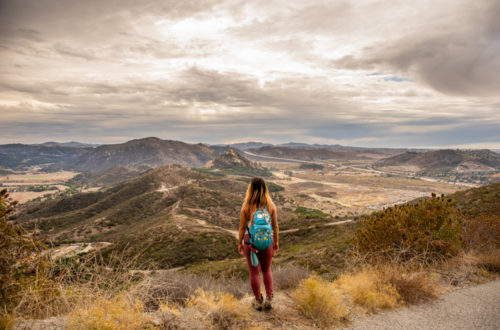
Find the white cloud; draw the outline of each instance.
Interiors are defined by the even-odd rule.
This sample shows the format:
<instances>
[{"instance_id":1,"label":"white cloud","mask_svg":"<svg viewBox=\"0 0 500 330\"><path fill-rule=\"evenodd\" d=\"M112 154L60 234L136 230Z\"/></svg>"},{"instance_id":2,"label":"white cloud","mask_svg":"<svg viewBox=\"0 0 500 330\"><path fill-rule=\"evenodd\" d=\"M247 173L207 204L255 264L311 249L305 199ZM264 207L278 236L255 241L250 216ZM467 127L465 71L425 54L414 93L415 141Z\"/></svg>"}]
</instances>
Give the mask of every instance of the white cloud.
<instances>
[{"instance_id":1,"label":"white cloud","mask_svg":"<svg viewBox=\"0 0 500 330\"><path fill-rule=\"evenodd\" d=\"M299 139L310 143L338 143L378 146L412 146L435 139L444 145L480 144L500 140L494 129L500 130L500 96L496 92L499 88L500 53L498 16L500 7L495 0L467 1L359 1L355 2L265 1L101 1L93 0L73 2L9 0L0 3L0 127L0 143L23 139L66 136L94 142L153 135L168 138L212 142L252 140L282 142ZM261 128L252 139L256 127Z\"/></svg>"}]
</instances>

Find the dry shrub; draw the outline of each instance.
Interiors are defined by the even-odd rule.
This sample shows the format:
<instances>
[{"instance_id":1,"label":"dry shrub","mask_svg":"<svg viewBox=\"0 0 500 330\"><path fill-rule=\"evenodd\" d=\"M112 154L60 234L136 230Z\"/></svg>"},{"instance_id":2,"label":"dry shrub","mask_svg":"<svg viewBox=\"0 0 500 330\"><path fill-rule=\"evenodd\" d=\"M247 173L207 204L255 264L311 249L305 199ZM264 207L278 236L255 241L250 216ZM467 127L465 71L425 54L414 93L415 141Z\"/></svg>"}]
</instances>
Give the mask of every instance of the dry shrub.
<instances>
[{"instance_id":1,"label":"dry shrub","mask_svg":"<svg viewBox=\"0 0 500 330\"><path fill-rule=\"evenodd\" d=\"M161 329L207 329L207 324L203 320L203 314L196 308L191 307L189 308L183 308L179 311L179 315L172 310L165 310L154 313L155 317L153 320L153 325L158 328Z\"/></svg>"},{"instance_id":2,"label":"dry shrub","mask_svg":"<svg viewBox=\"0 0 500 330\"><path fill-rule=\"evenodd\" d=\"M342 274L334 283L334 285L337 289L351 297L352 302L367 309L368 312L375 312L381 309L389 309L394 308L400 305L401 297L395 286L382 276L380 272L374 269L368 268L354 274Z\"/></svg>"},{"instance_id":3,"label":"dry shrub","mask_svg":"<svg viewBox=\"0 0 500 330\"><path fill-rule=\"evenodd\" d=\"M477 253L471 252L467 253L462 253L441 266L439 271L440 271L442 277L453 286L464 286L473 283L473 284L482 283L489 279L495 277L485 269L479 266L480 262L479 263L480 258Z\"/></svg>"},{"instance_id":4,"label":"dry shrub","mask_svg":"<svg viewBox=\"0 0 500 330\"><path fill-rule=\"evenodd\" d=\"M208 322L210 326L214 326L218 328L226 329L235 327L245 325L249 318L249 306L240 304L240 303L232 294L220 292L216 293L205 291L201 289L197 289L194 295L188 298L186 302L186 307L194 307L201 311L205 314L204 319Z\"/></svg>"},{"instance_id":5,"label":"dry shrub","mask_svg":"<svg viewBox=\"0 0 500 330\"><path fill-rule=\"evenodd\" d=\"M53 303L60 304L60 291L58 285L50 278L52 262L43 252L46 247L35 237L22 228L19 224L8 221L13 212L17 202L12 202L8 199L9 195L4 188L0 193L0 316L6 319L8 314L16 317L23 315L29 315L30 317L41 318L49 316L52 312Z\"/></svg>"},{"instance_id":6,"label":"dry shrub","mask_svg":"<svg viewBox=\"0 0 500 330\"><path fill-rule=\"evenodd\" d=\"M500 249L495 249L482 252L476 252L474 251L462 254L450 262L447 269L450 272L461 273L462 277L468 275L467 279L475 275L490 277L492 277L485 273L500 273ZM472 282L482 282L476 279Z\"/></svg>"},{"instance_id":7,"label":"dry shrub","mask_svg":"<svg viewBox=\"0 0 500 330\"><path fill-rule=\"evenodd\" d=\"M5 314L1 314L0 312L0 329L4 329L8 330L13 329L15 322L15 318L11 315Z\"/></svg>"},{"instance_id":8,"label":"dry shrub","mask_svg":"<svg viewBox=\"0 0 500 330\"><path fill-rule=\"evenodd\" d=\"M490 249L482 251L473 251L463 252L454 258L443 264L436 271L440 272L442 278L454 286L465 286L473 284L483 283L490 280L494 280L500 278L500 249Z\"/></svg>"},{"instance_id":9,"label":"dry shrub","mask_svg":"<svg viewBox=\"0 0 500 330\"><path fill-rule=\"evenodd\" d=\"M321 326L329 326L339 322L340 321L346 321L348 317L348 309L342 302L341 293L330 283L313 274L308 278L302 281L297 289L292 296L300 312L307 317L313 319Z\"/></svg>"},{"instance_id":10,"label":"dry shrub","mask_svg":"<svg viewBox=\"0 0 500 330\"><path fill-rule=\"evenodd\" d=\"M486 251L500 248L500 217L495 215L487 214L485 215L477 216L464 221L463 232L463 239L465 246L468 251Z\"/></svg>"},{"instance_id":11,"label":"dry shrub","mask_svg":"<svg viewBox=\"0 0 500 330\"><path fill-rule=\"evenodd\" d=\"M279 265L273 268L272 274L274 283L277 288L283 290L294 288L296 288L302 280L306 279L311 273L306 269L298 266L292 263L283 265Z\"/></svg>"},{"instance_id":12,"label":"dry shrub","mask_svg":"<svg viewBox=\"0 0 500 330\"><path fill-rule=\"evenodd\" d=\"M167 303L184 306L186 299L195 294L197 289L214 292L227 292L239 299L247 292L245 283L240 280L235 279L221 280L223 279L215 280L208 277L203 277L192 274L172 271L160 272L145 279L131 290L131 294L145 303L146 310L151 311L157 310L161 304Z\"/></svg>"},{"instance_id":13,"label":"dry shrub","mask_svg":"<svg viewBox=\"0 0 500 330\"><path fill-rule=\"evenodd\" d=\"M416 204L397 205L371 215L362 221L361 225L355 236L354 243L358 251L379 262L384 261L388 262L395 261L399 263L418 260L421 264L429 264L455 256L460 251L462 238L462 213L454 206L454 202L443 197L437 197L433 194L432 198L418 201Z\"/></svg>"},{"instance_id":14,"label":"dry shrub","mask_svg":"<svg viewBox=\"0 0 500 330\"><path fill-rule=\"evenodd\" d=\"M151 321L150 318L143 313L143 304L138 300L132 300L128 298L123 294L110 299L102 298L98 298L96 302L87 308L83 307L76 310L69 314L67 321L68 328L73 329L141 329L147 328Z\"/></svg>"},{"instance_id":15,"label":"dry shrub","mask_svg":"<svg viewBox=\"0 0 500 330\"><path fill-rule=\"evenodd\" d=\"M409 304L414 304L433 299L438 297L440 286L437 278L428 271L424 270L413 272L409 272L402 267L390 266L380 268L380 276L385 279L396 289L404 303Z\"/></svg>"},{"instance_id":16,"label":"dry shrub","mask_svg":"<svg viewBox=\"0 0 500 330\"><path fill-rule=\"evenodd\" d=\"M500 249L494 249L496 250L492 250L485 252L481 253L476 256L476 265L479 267L483 268L488 271L494 273L500 273Z\"/></svg>"}]
</instances>

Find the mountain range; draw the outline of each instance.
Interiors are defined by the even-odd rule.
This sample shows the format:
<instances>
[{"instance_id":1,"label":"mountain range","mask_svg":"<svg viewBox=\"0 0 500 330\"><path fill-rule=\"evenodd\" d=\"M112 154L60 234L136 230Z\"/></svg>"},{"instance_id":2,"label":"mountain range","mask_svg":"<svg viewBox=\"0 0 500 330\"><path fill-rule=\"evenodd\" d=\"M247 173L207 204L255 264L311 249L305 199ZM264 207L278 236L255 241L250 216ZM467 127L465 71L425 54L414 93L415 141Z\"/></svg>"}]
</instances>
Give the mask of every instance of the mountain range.
<instances>
[{"instance_id":1,"label":"mountain range","mask_svg":"<svg viewBox=\"0 0 500 330\"><path fill-rule=\"evenodd\" d=\"M392 166L413 166L418 174L423 175L444 175L450 173L460 174L474 172L496 172L500 171L500 155L489 150L458 150L448 149L446 150L440 150L421 153L413 152L408 152L377 161L374 165L379 167Z\"/></svg>"},{"instance_id":2,"label":"mountain range","mask_svg":"<svg viewBox=\"0 0 500 330\"><path fill-rule=\"evenodd\" d=\"M375 167L400 166L414 166L419 175L442 176L448 173L463 173L498 171L498 162L499 154L486 150L441 150L435 151L380 148L365 148L336 145L312 145L294 142L278 145L255 142L241 143L229 145L207 145L202 143L192 144L179 141L165 140L154 137L137 139L118 144L111 144L95 146L76 142L61 143L47 142L41 145L8 144L0 146L0 170L26 171L36 165L47 171L56 171L62 169L93 174L84 178L80 177L74 180L92 181L91 177L102 175L110 183L118 183L120 179L111 173L104 172L118 166L122 170L113 170L115 174L119 172L124 174L124 178L129 178L146 170L170 164L179 164L189 167L200 168L224 153L227 149L232 149L254 161L290 161L294 162L357 161L373 163ZM250 171L248 166L238 174L268 175L255 169ZM125 174L125 167L135 174ZM490 178L485 178L486 182L491 182Z\"/></svg>"}]
</instances>

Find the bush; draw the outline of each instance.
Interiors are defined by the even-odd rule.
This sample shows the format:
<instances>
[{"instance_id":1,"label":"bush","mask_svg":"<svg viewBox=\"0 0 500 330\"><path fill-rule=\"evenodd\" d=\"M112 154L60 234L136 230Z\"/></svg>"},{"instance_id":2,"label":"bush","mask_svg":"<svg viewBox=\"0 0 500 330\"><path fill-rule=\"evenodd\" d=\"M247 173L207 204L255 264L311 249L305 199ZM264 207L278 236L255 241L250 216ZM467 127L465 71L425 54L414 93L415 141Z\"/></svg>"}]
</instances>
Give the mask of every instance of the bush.
<instances>
[{"instance_id":1,"label":"bush","mask_svg":"<svg viewBox=\"0 0 500 330\"><path fill-rule=\"evenodd\" d=\"M330 215L325 213L320 210L301 206L297 206L295 210L293 212L299 216L297 217L310 219L311 218L326 218L330 217Z\"/></svg>"},{"instance_id":2,"label":"bush","mask_svg":"<svg viewBox=\"0 0 500 330\"><path fill-rule=\"evenodd\" d=\"M479 254L476 257L476 265L481 268L485 269L490 272L495 273L500 273L500 250L496 249L498 250L493 250Z\"/></svg>"},{"instance_id":3,"label":"bush","mask_svg":"<svg viewBox=\"0 0 500 330\"><path fill-rule=\"evenodd\" d=\"M423 270L416 272L409 272L401 267L389 266L381 268L380 273L381 277L385 279L396 289L404 303L409 304L414 304L433 299L438 297L439 293L439 284L436 277L434 277L427 271Z\"/></svg>"},{"instance_id":4,"label":"bush","mask_svg":"<svg viewBox=\"0 0 500 330\"><path fill-rule=\"evenodd\" d=\"M185 301L196 293L196 290L201 289L206 292L228 292L240 299L247 290L245 285L240 281L231 279L217 280L212 279L206 276L198 276L191 274L171 271L155 274L148 277L143 281L132 289L132 295L145 303L146 310L151 311L155 311L163 304L171 304L179 306L185 305Z\"/></svg>"},{"instance_id":5,"label":"bush","mask_svg":"<svg viewBox=\"0 0 500 330\"><path fill-rule=\"evenodd\" d=\"M334 282L334 286L339 290L348 294L351 298L352 302L365 308L370 312L375 312L381 309L390 309L399 305L400 298L401 298L396 288L378 272L372 269L366 269L354 274L346 274L342 275Z\"/></svg>"},{"instance_id":6,"label":"bush","mask_svg":"<svg viewBox=\"0 0 500 330\"><path fill-rule=\"evenodd\" d=\"M138 300L130 300L123 293L113 298L109 299L101 297L94 304L87 308L78 309L72 312L68 317L68 328L73 329L144 329L151 320L143 312L143 304Z\"/></svg>"},{"instance_id":7,"label":"bush","mask_svg":"<svg viewBox=\"0 0 500 330\"><path fill-rule=\"evenodd\" d=\"M43 254L44 246L34 237L17 224L7 222L9 216L14 212L14 208L17 202L9 202L7 190L3 189L0 193L0 309L0 314L4 313L17 315L21 313L27 314L33 317L45 317L47 312L46 304L57 297L59 292L55 284L49 277L51 263L47 256Z\"/></svg>"},{"instance_id":8,"label":"bush","mask_svg":"<svg viewBox=\"0 0 500 330\"><path fill-rule=\"evenodd\" d=\"M433 194L431 199L422 200L414 204L395 206L373 214L362 221L361 225L355 236L354 243L359 252L366 254L374 261L382 261L405 262L415 260L427 264L456 255L461 248L462 214L453 205L452 201L441 197L437 197Z\"/></svg>"},{"instance_id":9,"label":"bush","mask_svg":"<svg viewBox=\"0 0 500 330\"><path fill-rule=\"evenodd\" d=\"M464 221L463 232L463 238L464 244L467 250L482 251L486 251L492 249L496 249L500 248L500 217L495 215L479 215Z\"/></svg>"},{"instance_id":10,"label":"bush","mask_svg":"<svg viewBox=\"0 0 500 330\"><path fill-rule=\"evenodd\" d=\"M287 290L285 289L295 288L299 285L302 280L306 279L309 275L309 271L294 264L290 263L283 265L273 266L273 270L272 273L274 282L277 288L281 290Z\"/></svg>"},{"instance_id":11,"label":"bush","mask_svg":"<svg viewBox=\"0 0 500 330\"><path fill-rule=\"evenodd\" d=\"M299 167L299 169L311 169L315 171L318 170L323 170L324 168L324 166L320 164L308 163L301 163Z\"/></svg>"},{"instance_id":12,"label":"bush","mask_svg":"<svg viewBox=\"0 0 500 330\"><path fill-rule=\"evenodd\" d=\"M186 302L186 307L194 307L202 311L206 315L205 319L210 325L214 325L218 328L225 329L245 324L248 319L250 311L248 306L241 306L239 301L232 295L228 293L213 293L198 289L193 296L189 297Z\"/></svg>"},{"instance_id":13,"label":"bush","mask_svg":"<svg viewBox=\"0 0 500 330\"><path fill-rule=\"evenodd\" d=\"M348 310L346 306L342 304L340 291L335 289L335 287L330 283L313 274L308 278L302 281L297 289L293 294L293 298L300 312L307 317L316 321L320 326L325 327L332 325L341 321L347 320L348 316Z\"/></svg>"}]
</instances>

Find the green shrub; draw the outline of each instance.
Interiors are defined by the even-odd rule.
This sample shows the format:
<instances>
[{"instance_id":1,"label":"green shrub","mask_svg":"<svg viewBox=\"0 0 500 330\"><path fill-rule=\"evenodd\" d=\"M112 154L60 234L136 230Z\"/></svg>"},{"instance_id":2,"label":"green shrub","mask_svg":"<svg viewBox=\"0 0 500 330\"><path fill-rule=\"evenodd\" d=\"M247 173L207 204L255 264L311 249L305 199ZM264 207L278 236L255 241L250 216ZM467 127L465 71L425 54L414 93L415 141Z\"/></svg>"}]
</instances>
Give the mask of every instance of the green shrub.
<instances>
[{"instance_id":1,"label":"green shrub","mask_svg":"<svg viewBox=\"0 0 500 330\"><path fill-rule=\"evenodd\" d=\"M301 163L299 167L299 169L311 169L316 171L317 170L323 170L324 168L324 166L319 164L307 163Z\"/></svg>"},{"instance_id":2,"label":"green shrub","mask_svg":"<svg viewBox=\"0 0 500 330\"><path fill-rule=\"evenodd\" d=\"M331 216L327 214L321 211L322 210L315 209L299 206L297 206L295 210L293 212L299 216L301 218L308 218L306 219L313 218L326 218Z\"/></svg>"},{"instance_id":3,"label":"green shrub","mask_svg":"<svg viewBox=\"0 0 500 330\"><path fill-rule=\"evenodd\" d=\"M355 236L354 241L356 248L363 254L367 254L369 258L382 261L395 260L403 262L411 260L417 260L424 263L429 263L456 255L462 245L462 213L454 206L452 201L443 197L437 197L433 194L432 198L422 200L416 203L399 206L395 206L373 214L363 220L360 227Z\"/></svg>"}]
</instances>

